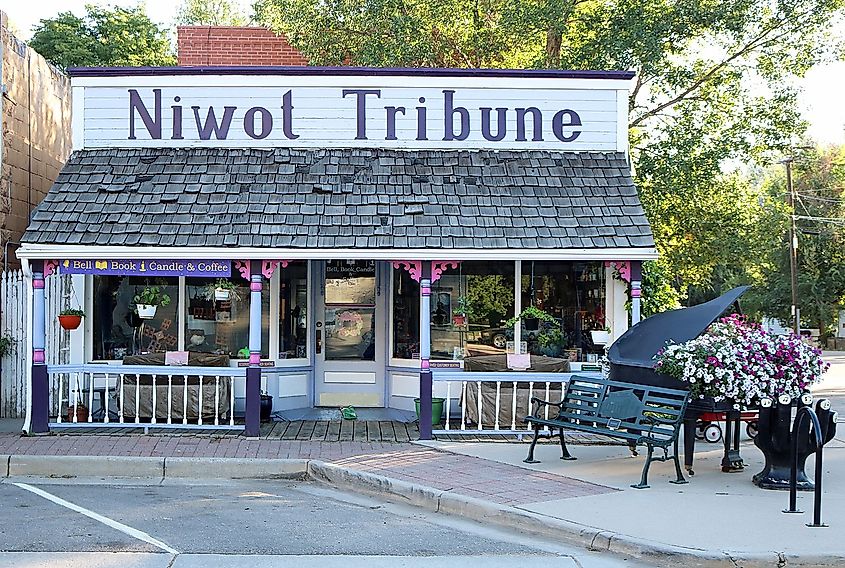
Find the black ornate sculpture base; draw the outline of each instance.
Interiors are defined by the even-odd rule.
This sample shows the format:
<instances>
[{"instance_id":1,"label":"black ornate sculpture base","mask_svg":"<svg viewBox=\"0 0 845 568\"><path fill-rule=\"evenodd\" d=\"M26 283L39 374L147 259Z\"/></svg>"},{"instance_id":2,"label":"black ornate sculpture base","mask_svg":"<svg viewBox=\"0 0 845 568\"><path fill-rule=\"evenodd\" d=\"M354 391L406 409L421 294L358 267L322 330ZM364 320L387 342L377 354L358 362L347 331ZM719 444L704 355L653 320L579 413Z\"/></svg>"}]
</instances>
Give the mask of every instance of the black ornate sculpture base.
<instances>
[{"instance_id":1,"label":"black ornate sculpture base","mask_svg":"<svg viewBox=\"0 0 845 568\"><path fill-rule=\"evenodd\" d=\"M808 478L804 470L807 458L816 451L816 441L810 434L809 421L804 422L804 426L797 434L791 432L793 405L775 403L768 407L760 407L759 412L759 431L753 443L762 451L765 461L763 470L753 476L752 482L762 489L789 490L792 461L792 435L798 435L798 448L797 489L803 491L812 491L815 483ZM817 409L818 417L823 429L823 439L825 443L832 439L836 432L835 413L829 410Z\"/></svg>"}]
</instances>

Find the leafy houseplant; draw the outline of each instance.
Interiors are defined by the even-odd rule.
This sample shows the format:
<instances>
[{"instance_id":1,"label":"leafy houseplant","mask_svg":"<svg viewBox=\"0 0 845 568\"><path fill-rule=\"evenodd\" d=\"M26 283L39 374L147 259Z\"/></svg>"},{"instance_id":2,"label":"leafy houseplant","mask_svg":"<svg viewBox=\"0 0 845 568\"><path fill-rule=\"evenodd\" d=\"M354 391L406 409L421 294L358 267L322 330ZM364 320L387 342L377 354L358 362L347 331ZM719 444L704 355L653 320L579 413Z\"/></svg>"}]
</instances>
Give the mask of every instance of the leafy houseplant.
<instances>
[{"instance_id":1,"label":"leafy houseplant","mask_svg":"<svg viewBox=\"0 0 845 568\"><path fill-rule=\"evenodd\" d=\"M466 296L459 296L458 298L457 305L453 312L453 324L456 326L462 326L467 324L467 321L472 311L472 307L471 303Z\"/></svg>"},{"instance_id":2,"label":"leafy houseplant","mask_svg":"<svg viewBox=\"0 0 845 568\"><path fill-rule=\"evenodd\" d=\"M206 297L211 300L218 301L227 301L234 300L239 301L240 297L237 286L230 280L222 278L218 278L215 282L209 283L206 287Z\"/></svg>"},{"instance_id":3,"label":"leafy houseplant","mask_svg":"<svg viewBox=\"0 0 845 568\"><path fill-rule=\"evenodd\" d=\"M537 329L540 321L551 322L557 322L556 318L550 314L534 306L529 306L521 311L519 314L506 321L505 326L508 327L513 327L519 320L524 320L526 329L531 330Z\"/></svg>"},{"instance_id":4,"label":"leafy houseplant","mask_svg":"<svg viewBox=\"0 0 845 568\"><path fill-rule=\"evenodd\" d=\"M169 295L163 292L159 286L146 286L140 293L135 295L133 299L139 318L144 319L152 319L155 315L158 306L166 306L171 303L171 299Z\"/></svg>"},{"instance_id":5,"label":"leafy houseplant","mask_svg":"<svg viewBox=\"0 0 845 568\"><path fill-rule=\"evenodd\" d=\"M552 357L556 357L560 355L564 346L564 335L558 327L547 326L547 328L542 330L537 337L537 342L543 355Z\"/></svg>"},{"instance_id":6,"label":"leafy houseplant","mask_svg":"<svg viewBox=\"0 0 845 568\"><path fill-rule=\"evenodd\" d=\"M70 308L68 308L61 311L58 317L59 322L62 328L68 330L73 330L78 328L81 323L81 321L85 314L82 310Z\"/></svg>"}]
</instances>

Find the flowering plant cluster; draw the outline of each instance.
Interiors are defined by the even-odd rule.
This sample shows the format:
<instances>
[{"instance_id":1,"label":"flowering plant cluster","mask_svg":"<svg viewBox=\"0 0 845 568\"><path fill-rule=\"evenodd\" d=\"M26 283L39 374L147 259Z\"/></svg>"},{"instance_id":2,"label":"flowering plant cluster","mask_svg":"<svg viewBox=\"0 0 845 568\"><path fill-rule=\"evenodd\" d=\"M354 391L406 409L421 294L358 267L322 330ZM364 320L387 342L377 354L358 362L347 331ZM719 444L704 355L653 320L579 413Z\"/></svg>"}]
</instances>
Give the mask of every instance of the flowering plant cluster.
<instances>
[{"instance_id":1,"label":"flowering plant cluster","mask_svg":"<svg viewBox=\"0 0 845 568\"><path fill-rule=\"evenodd\" d=\"M741 406L755 405L762 398L776 399L784 393L793 399L800 397L812 385L818 383L829 365L821 359L821 351L805 343L795 334L782 335L769 333L758 324L747 321L743 316L731 315L714 323L699 337L681 344L668 344L655 355L657 371L688 383L693 397L713 397L715 401L730 400Z\"/></svg>"}]
</instances>

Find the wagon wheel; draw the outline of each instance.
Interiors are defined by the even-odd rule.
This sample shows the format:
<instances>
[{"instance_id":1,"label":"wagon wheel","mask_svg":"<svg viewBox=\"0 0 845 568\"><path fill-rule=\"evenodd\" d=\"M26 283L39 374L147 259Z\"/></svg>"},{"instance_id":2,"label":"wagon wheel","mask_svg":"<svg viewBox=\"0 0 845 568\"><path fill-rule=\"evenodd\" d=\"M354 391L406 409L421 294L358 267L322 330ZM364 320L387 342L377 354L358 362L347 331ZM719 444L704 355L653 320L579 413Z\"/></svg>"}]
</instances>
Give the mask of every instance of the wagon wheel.
<instances>
[{"instance_id":1,"label":"wagon wheel","mask_svg":"<svg viewBox=\"0 0 845 568\"><path fill-rule=\"evenodd\" d=\"M705 429L712 423L699 420L696 422L695 435L696 440L705 440Z\"/></svg>"},{"instance_id":2,"label":"wagon wheel","mask_svg":"<svg viewBox=\"0 0 845 568\"><path fill-rule=\"evenodd\" d=\"M708 443L715 443L719 442L722 438L723 433L721 428L719 424L712 423L705 428L704 433L704 437Z\"/></svg>"},{"instance_id":3,"label":"wagon wheel","mask_svg":"<svg viewBox=\"0 0 845 568\"><path fill-rule=\"evenodd\" d=\"M753 439L757 436L759 431L758 426L758 420L751 420L746 425L746 433L749 437Z\"/></svg>"}]
</instances>

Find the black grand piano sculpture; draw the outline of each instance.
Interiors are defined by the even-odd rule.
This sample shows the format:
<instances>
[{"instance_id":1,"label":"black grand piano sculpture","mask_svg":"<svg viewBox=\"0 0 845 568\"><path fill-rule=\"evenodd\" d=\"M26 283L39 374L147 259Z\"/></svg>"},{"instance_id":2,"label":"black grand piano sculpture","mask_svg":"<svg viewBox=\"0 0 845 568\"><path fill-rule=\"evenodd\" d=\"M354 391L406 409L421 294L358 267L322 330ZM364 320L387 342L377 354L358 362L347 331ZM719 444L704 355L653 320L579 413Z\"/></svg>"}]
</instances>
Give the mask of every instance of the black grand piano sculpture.
<instances>
[{"instance_id":1,"label":"black grand piano sculpture","mask_svg":"<svg viewBox=\"0 0 845 568\"><path fill-rule=\"evenodd\" d=\"M740 312L738 299L749 287L743 286L734 289L711 301L691 307L659 313L641 321L629 329L610 346L608 353L611 380L669 388L686 389L687 385L683 382L655 371L655 355L668 342L681 343L698 337L711 324L722 316ZM744 464L739 452L740 413L727 403L715 403L712 399L698 400L693 398L688 405L684 420L684 465L690 475L694 474L692 469L697 419L705 412L727 412L727 418L724 438L725 450L721 465L723 471L737 471L743 468Z\"/></svg>"}]
</instances>

